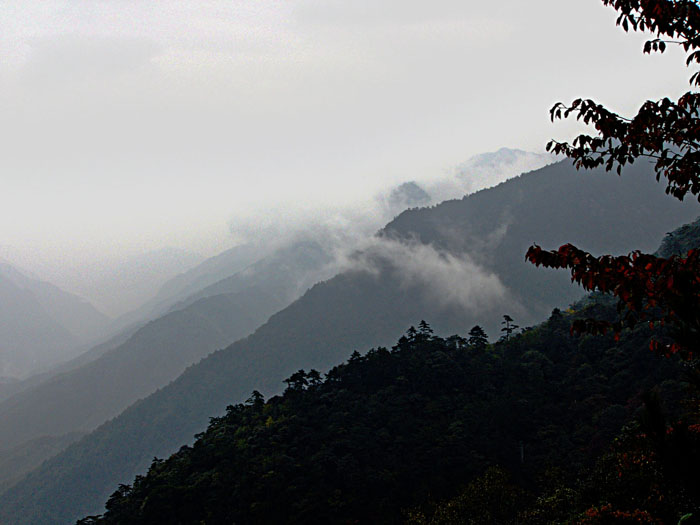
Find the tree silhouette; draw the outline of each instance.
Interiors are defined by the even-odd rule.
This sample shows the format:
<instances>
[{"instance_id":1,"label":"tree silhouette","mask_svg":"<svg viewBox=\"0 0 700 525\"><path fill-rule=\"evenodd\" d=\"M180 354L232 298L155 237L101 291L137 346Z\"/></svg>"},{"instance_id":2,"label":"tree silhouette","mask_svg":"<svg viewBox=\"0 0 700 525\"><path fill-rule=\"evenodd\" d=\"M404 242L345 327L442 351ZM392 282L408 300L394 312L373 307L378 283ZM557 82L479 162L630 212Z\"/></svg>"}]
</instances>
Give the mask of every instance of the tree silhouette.
<instances>
[{"instance_id":1,"label":"tree silhouette","mask_svg":"<svg viewBox=\"0 0 700 525\"><path fill-rule=\"evenodd\" d=\"M684 256L658 257L637 251L625 256L594 256L568 243L557 250L547 251L534 244L528 251L525 257L534 264L554 268L568 268L573 280L587 289L613 293L619 300L618 311L622 314L617 322L590 319L577 321L571 329L582 332L601 333L614 328L617 334L625 325L630 327L643 320L653 325L672 326L672 341L652 340L651 348L667 355L678 352L689 358L700 349L700 251L693 249ZM547 146L547 150L570 157L577 168L588 169L603 165L607 171L615 169L619 174L624 166L642 158L651 159L658 179L666 179L666 192L681 200L689 193L700 199L700 94L691 89L700 85L700 72L695 72L690 79L691 90L674 102L668 98L645 102L633 118L622 117L592 100L578 99L567 105L558 102L550 111L552 120L574 117L595 128L597 134L577 136L571 144L553 140ZM645 43L644 53L664 52L668 43L678 44L687 52L687 66L700 64L700 6L693 0L601 0L620 14L616 23L625 30L648 32L656 37Z\"/></svg>"},{"instance_id":2,"label":"tree silhouette","mask_svg":"<svg viewBox=\"0 0 700 525\"><path fill-rule=\"evenodd\" d=\"M504 327L500 329L503 334L502 339L508 340L515 329L519 328L519 326L513 323L513 319L507 314L504 314L503 317L504 320L500 323L504 325Z\"/></svg>"},{"instance_id":3,"label":"tree silhouette","mask_svg":"<svg viewBox=\"0 0 700 525\"><path fill-rule=\"evenodd\" d=\"M430 326L425 320L421 320L418 326L418 330L420 335L426 338L426 339L432 337L434 332Z\"/></svg>"},{"instance_id":4,"label":"tree silhouette","mask_svg":"<svg viewBox=\"0 0 700 525\"><path fill-rule=\"evenodd\" d=\"M309 384L305 370L299 370L283 381L288 384L287 390L294 391L300 391L305 389Z\"/></svg>"},{"instance_id":5,"label":"tree silhouette","mask_svg":"<svg viewBox=\"0 0 700 525\"><path fill-rule=\"evenodd\" d=\"M485 331L479 325L475 325L469 332L469 337L467 341L469 346L475 349L484 349L488 344L488 337Z\"/></svg>"},{"instance_id":6,"label":"tree silhouette","mask_svg":"<svg viewBox=\"0 0 700 525\"><path fill-rule=\"evenodd\" d=\"M409 342L415 342L417 337L418 333L414 326L412 324L407 331L406 336Z\"/></svg>"}]
</instances>

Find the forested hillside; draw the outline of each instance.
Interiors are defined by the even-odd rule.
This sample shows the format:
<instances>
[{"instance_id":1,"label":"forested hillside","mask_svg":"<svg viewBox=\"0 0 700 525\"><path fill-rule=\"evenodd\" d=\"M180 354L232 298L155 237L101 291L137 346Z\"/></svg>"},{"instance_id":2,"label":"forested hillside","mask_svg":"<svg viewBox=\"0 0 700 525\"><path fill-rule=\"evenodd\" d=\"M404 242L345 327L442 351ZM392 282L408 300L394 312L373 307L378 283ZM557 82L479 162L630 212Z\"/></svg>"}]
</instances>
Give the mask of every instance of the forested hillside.
<instances>
[{"instance_id":1,"label":"forested hillside","mask_svg":"<svg viewBox=\"0 0 700 525\"><path fill-rule=\"evenodd\" d=\"M546 316L554 306L563 306L581 293L563 273L535 271L524 262L525 249L534 240L548 246L569 238L558 221L586 223L579 233L589 249L623 251L642 246L657 246L664 233L695 216L693 203L683 204L662 195L647 165L637 163L619 179L599 172L579 175L572 167L560 163L522 176L490 190L431 208L407 212L390 225L372 248L349 261L349 270L310 289L303 297L274 316L249 337L215 353L184 372L177 380L133 406L36 470L0 497L0 520L41 523L65 521L96 512L117 484L127 482L146 468L154 456L167 456L205 427L208 417L223 413L228 404L245 400L255 388L267 396L282 391L282 379L300 368L327 370L355 350L391 344L408 326L422 318L429 318L438 333L464 333L471 325L482 324L492 336L497 335L503 313L512 314L522 327ZM531 302L525 291L550 280L552 292L536 294ZM595 194L615 202L615 206L596 205ZM429 245L405 240L415 236ZM505 204L504 198L513 198L514 205ZM493 273L488 269L488 260L494 263Z\"/></svg>"},{"instance_id":2,"label":"forested hillside","mask_svg":"<svg viewBox=\"0 0 700 525\"><path fill-rule=\"evenodd\" d=\"M315 371L299 371L287 379L284 395L265 402L257 391L244 404L228 406L225 416L214 418L192 447L185 447L166 460L155 459L147 475L137 477L132 486L121 486L109 500L105 517L83 523L397 523L407 520L411 509L429 508L432 500L450 495L493 465L512 476L510 492L490 506L502 519L475 522L517 522L518 513L548 511L537 504L536 497L547 491L546 474L559 468L561 487L567 486L607 448L624 423L639 409L645 391L655 385L672 410L678 411L677 400L683 391L679 364L645 351L650 331L644 327L621 337L577 338L568 333L573 318L589 315L615 317L615 307L604 298L588 300L576 305L574 315L554 311L547 323L489 347L476 337L436 337L426 322L408 331L392 349L376 348L332 369L324 379ZM664 518L695 510L700 500L663 505ZM572 504L568 511L570 518L587 510ZM476 516L464 514L465 523Z\"/></svg>"}]
</instances>

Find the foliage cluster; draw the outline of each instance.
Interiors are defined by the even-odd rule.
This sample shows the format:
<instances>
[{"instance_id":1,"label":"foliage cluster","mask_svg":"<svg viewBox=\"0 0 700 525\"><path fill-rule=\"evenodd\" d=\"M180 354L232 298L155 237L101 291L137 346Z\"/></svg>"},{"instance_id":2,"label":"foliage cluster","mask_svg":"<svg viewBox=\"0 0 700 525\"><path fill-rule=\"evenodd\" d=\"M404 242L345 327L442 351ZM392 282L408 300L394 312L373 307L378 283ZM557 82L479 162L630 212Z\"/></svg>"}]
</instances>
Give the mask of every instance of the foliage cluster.
<instances>
[{"instance_id":1,"label":"foliage cluster","mask_svg":"<svg viewBox=\"0 0 700 525\"><path fill-rule=\"evenodd\" d=\"M630 255L597 257L571 244L565 244L557 250L546 251L536 244L528 250L526 258L534 264L552 268L567 268L571 270L571 278L586 289L613 293L619 300L620 310L626 312L623 322L611 323L594 319L574 326L576 330L597 333L612 328L619 332L624 324L633 325L639 321L673 325L675 330L671 341L652 341L651 348L667 355L680 352L689 360L700 351L700 249L692 248L686 253L664 257L634 251ZM592 100L579 98L568 105L559 102L550 110L552 120L573 117L595 127L595 135L581 134L570 143L553 140L547 145L547 149L571 158L577 168L591 169L603 165L607 171L615 169L619 175L623 167L640 159L651 159L658 180L666 179L666 192L681 201L689 193L700 199L700 93L690 90L674 101L668 98L645 102L633 117L626 118ZM644 53L665 52L667 43L678 44L687 54L686 65L700 65L700 5L694 0L602 0L619 13L617 22L626 32L630 30L650 33L657 38L646 41ZM691 89L700 86L700 72L695 72L690 79Z\"/></svg>"}]
</instances>

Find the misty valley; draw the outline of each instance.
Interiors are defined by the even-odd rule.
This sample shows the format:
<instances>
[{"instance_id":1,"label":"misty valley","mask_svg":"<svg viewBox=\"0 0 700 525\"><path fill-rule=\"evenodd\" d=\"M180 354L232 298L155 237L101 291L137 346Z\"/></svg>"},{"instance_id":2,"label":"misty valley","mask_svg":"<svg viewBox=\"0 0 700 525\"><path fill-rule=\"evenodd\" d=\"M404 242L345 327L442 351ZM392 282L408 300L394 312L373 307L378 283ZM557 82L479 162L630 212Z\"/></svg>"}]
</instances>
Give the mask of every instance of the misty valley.
<instances>
[{"instance_id":1,"label":"misty valley","mask_svg":"<svg viewBox=\"0 0 700 525\"><path fill-rule=\"evenodd\" d=\"M292 524L517 525L700 524L700 94L700 72L700 43L700 4L694 0L626 0L461 2L266 0L154 3L29 1L0 7L0 484L0 525ZM579 90L597 92L606 103L578 97Z\"/></svg>"},{"instance_id":2,"label":"misty valley","mask_svg":"<svg viewBox=\"0 0 700 525\"><path fill-rule=\"evenodd\" d=\"M700 240L695 204L677 202L660 193L649 164L637 164L618 179L601 170L583 174L562 160L459 199L405 210L375 234L345 253L324 232L297 237L270 250L245 244L202 262L164 284L154 298L124 319L110 322L73 296L7 265L3 266L4 306L16 300L14 327L7 318L2 326L21 330L17 322L51 319L42 332L34 328L24 333L41 334L58 325L75 339L59 364L36 355L34 372L3 382L0 406L0 514L7 523L59 523L102 513L106 501L110 523L196 522L204 514L210 522L337 522L350 515L361 521L428 520L442 512L443 498L478 498L453 492L467 483L494 483L513 506L529 504L525 489L548 472L564 487L575 481L563 466L588 469L640 407L641 386L663 385L662 394L672 400L681 393L678 364L635 350L650 335L641 327L620 338L576 338L569 333L570 320L593 310L608 318L616 317L614 303L603 296L585 296L565 273L539 270L523 259L532 238L549 247L571 240L595 253L657 248L681 252ZM9 353L4 355L6 374L27 364ZM28 340L25 347L41 349L54 360L58 350ZM112 494L116 487L137 477L134 487ZM78 339L99 341L86 352ZM39 313L19 317L20 304ZM146 496L151 490L165 491L162 500ZM517 328L502 324L506 315Z\"/></svg>"}]
</instances>

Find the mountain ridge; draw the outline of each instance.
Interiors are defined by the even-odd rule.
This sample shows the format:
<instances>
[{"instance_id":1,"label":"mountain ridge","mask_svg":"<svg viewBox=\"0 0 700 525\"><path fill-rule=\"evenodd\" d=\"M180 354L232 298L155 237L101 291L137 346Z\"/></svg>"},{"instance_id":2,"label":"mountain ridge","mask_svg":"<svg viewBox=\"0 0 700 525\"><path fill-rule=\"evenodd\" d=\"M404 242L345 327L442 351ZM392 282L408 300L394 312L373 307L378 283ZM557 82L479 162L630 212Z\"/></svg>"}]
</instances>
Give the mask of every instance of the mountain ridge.
<instances>
[{"instance_id":1,"label":"mountain ridge","mask_svg":"<svg viewBox=\"0 0 700 525\"><path fill-rule=\"evenodd\" d=\"M437 301L426 284L411 279L417 274L404 271L421 269L409 243L406 251L393 253L397 265L377 251L380 263L370 272L362 264L314 286L298 300L274 315L251 335L187 368L175 381L132 406L48 462L0 497L0 511L16 516L11 509L34 509L33 520L45 516L72 519L95 512L117 483L129 482L138 471L147 467L152 457L169 455L205 426L207 417L221 413L229 403L244 399L254 387L269 395L280 391L282 379L300 368L328 369L355 349L391 343L416 319L430 317L438 333L457 333L474 324L481 324L494 334L500 327L500 315L511 310L509 301L486 304L475 312ZM661 195L648 165L636 165L621 178L599 171L584 179L571 167L560 162L460 200L402 214L383 235L421 240L439 269L451 271L464 261L449 253L463 253L481 258L467 249L475 236L492 234L505 208L496 204L506 195L522 193L520 204L509 209L517 226L492 240L496 252L485 258L501 264L496 274L501 279L534 287L553 282L553 293L537 295L529 305L531 319L582 295L565 274L532 269L524 261L524 251L531 242L551 243L564 234L565 225L551 226L557 220L585 222L584 234L604 237L593 249L602 250L617 244L620 251L646 244L658 244L666 231L697 216L692 202L683 204ZM597 193L617 202L615 207L589 206ZM569 196L566 202L552 202L556 196ZM92 481L88 487L80 479L89 475ZM472 294L480 294L480 286L470 288ZM75 503L69 510L61 501ZM540 231L539 239L527 231ZM520 324L534 321L516 318ZM513 239L514 232L526 237ZM387 239L377 238L378 247ZM643 228L636 225L641 215Z\"/></svg>"}]
</instances>

